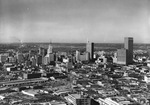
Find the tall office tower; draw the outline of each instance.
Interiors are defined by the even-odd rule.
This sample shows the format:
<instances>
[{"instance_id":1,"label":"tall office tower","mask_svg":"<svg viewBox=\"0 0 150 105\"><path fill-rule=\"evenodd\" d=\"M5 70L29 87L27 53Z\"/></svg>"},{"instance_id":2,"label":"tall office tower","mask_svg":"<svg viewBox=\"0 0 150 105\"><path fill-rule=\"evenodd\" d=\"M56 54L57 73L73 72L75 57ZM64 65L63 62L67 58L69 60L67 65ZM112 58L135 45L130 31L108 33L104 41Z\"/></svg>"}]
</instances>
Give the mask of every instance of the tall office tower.
<instances>
[{"instance_id":1,"label":"tall office tower","mask_svg":"<svg viewBox=\"0 0 150 105\"><path fill-rule=\"evenodd\" d=\"M86 61L89 61L90 56L89 52L85 52L86 56Z\"/></svg>"},{"instance_id":2,"label":"tall office tower","mask_svg":"<svg viewBox=\"0 0 150 105\"><path fill-rule=\"evenodd\" d=\"M80 51L76 50L76 61L79 62L80 60Z\"/></svg>"},{"instance_id":3,"label":"tall office tower","mask_svg":"<svg viewBox=\"0 0 150 105\"><path fill-rule=\"evenodd\" d=\"M52 52L53 48L51 44L50 43L47 51L47 54L49 54L53 52L53 50Z\"/></svg>"},{"instance_id":4,"label":"tall office tower","mask_svg":"<svg viewBox=\"0 0 150 105\"><path fill-rule=\"evenodd\" d=\"M94 43L92 43L88 41L86 44L86 52L89 52L90 56L90 60L93 60L94 50Z\"/></svg>"},{"instance_id":5,"label":"tall office tower","mask_svg":"<svg viewBox=\"0 0 150 105\"><path fill-rule=\"evenodd\" d=\"M127 64L132 64L133 62L133 38L131 37L125 37L124 40L124 47L127 51Z\"/></svg>"}]
</instances>

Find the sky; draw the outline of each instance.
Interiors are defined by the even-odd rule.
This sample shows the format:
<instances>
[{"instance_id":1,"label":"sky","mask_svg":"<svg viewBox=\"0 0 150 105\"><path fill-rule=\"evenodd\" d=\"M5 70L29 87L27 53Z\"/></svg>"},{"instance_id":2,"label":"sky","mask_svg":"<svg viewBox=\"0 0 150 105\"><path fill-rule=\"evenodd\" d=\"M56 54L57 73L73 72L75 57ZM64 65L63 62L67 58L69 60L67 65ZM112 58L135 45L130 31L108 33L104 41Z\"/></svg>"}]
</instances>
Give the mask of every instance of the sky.
<instances>
[{"instance_id":1,"label":"sky","mask_svg":"<svg viewBox=\"0 0 150 105\"><path fill-rule=\"evenodd\" d=\"M124 37L133 37L135 43L150 43L150 16L149 12L150 8L148 5L150 5L150 0L0 0L0 43L15 42L20 42L18 41L27 42L48 42L51 40L52 42L69 43L86 43L87 40L97 43L123 43Z\"/></svg>"}]
</instances>

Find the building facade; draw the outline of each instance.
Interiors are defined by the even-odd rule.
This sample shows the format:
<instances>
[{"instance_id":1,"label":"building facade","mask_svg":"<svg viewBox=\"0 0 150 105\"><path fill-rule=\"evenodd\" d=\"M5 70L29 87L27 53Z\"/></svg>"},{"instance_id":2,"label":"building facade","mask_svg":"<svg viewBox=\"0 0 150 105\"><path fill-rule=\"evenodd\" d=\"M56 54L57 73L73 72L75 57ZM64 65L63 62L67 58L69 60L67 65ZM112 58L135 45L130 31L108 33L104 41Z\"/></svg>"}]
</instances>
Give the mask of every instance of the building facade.
<instances>
[{"instance_id":1,"label":"building facade","mask_svg":"<svg viewBox=\"0 0 150 105\"><path fill-rule=\"evenodd\" d=\"M118 49L117 52L117 63L120 64L126 65L127 63L127 50L125 49Z\"/></svg>"},{"instance_id":2,"label":"building facade","mask_svg":"<svg viewBox=\"0 0 150 105\"><path fill-rule=\"evenodd\" d=\"M53 53L53 47L50 43L49 46L47 50L47 54Z\"/></svg>"},{"instance_id":3,"label":"building facade","mask_svg":"<svg viewBox=\"0 0 150 105\"><path fill-rule=\"evenodd\" d=\"M86 52L89 52L90 56L90 60L93 60L94 50L94 43L93 42L89 42L89 40L86 44Z\"/></svg>"},{"instance_id":4,"label":"building facade","mask_svg":"<svg viewBox=\"0 0 150 105\"><path fill-rule=\"evenodd\" d=\"M91 99L87 97L85 97L80 94L69 94L67 98L66 96L66 99L68 102L73 104L74 105L91 105Z\"/></svg>"},{"instance_id":5,"label":"building facade","mask_svg":"<svg viewBox=\"0 0 150 105\"><path fill-rule=\"evenodd\" d=\"M124 40L124 47L127 51L127 64L132 64L133 62L133 38L131 37L125 37Z\"/></svg>"},{"instance_id":6,"label":"building facade","mask_svg":"<svg viewBox=\"0 0 150 105\"><path fill-rule=\"evenodd\" d=\"M124 48L120 49L117 50L117 63L120 64L128 65L133 63L133 38L131 37L125 37L124 40Z\"/></svg>"},{"instance_id":7,"label":"building facade","mask_svg":"<svg viewBox=\"0 0 150 105\"><path fill-rule=\"evenodd\" d=\"M79 62L80 60L80 51L76 50L76 61Z\"/></svg>"},{"instance_id":8,"label":"building facade","mask_svg":"<svg viewBox=\"0 0 150 105\"><path fill-rule=\"evenodd\" d=\"M47 49L40 47L39 50L39 54L43 56L45 56L47 53Z\"/></svg>"}]
</instances>

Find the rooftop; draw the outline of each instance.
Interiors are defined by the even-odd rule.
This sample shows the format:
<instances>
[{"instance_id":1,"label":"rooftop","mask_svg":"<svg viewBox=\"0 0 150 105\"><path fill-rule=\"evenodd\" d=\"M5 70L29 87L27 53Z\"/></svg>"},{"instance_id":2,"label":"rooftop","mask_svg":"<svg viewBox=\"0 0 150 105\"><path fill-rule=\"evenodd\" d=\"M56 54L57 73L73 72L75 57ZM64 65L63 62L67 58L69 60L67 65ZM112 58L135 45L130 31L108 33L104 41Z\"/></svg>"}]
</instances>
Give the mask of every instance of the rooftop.
<instances>
[{"instance_id":1,"label":"rooftop","mask_svg":"<svg viewBox=\"0 0 150 105\"><path fill-rule=\"evenodd\" d=\"M71 94L71 96L77 99L81 98L81 94Z\"/></svg>"},{"instance_id":2,"label":"rooftop","mask_svg":"<svg viewBox=\"0 0 150 105\"><path fill-rule=\"evenodd\" d=\"M18 80L10 81L0 82L0 85L11 85L15 84L24 83L34 82L38 82L48 80L47 78L35 78L37 79L32 79L22 80Z\"/></svg>"}]
</instances>

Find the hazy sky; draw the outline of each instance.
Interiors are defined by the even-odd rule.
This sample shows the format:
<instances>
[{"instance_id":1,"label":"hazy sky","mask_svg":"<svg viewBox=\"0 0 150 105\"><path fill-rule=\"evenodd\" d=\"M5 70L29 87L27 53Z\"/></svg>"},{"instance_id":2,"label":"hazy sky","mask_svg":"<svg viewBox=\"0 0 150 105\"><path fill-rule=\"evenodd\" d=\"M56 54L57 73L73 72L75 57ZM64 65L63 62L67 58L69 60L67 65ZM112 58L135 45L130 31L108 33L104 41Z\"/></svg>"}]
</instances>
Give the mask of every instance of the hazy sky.
<instances>
[{"instance_id":1,"label":"hazy sky","mask_svg":"<svg viewBox=\"0 0 150 105\"><path fill-rule=\"evenodd\" d=\"M118 43L123 42L125 36L129 36L134 37L134 42L141 43L150 43L150 19L149 10L150 10L148 6L150 5L149 0L0 0L0 42L14 42L20 39L25 42L48 42L51 40L54 42L86 42L87 39L94 42L99 43L109 42Z\"/></svg>"}]
</instances>

